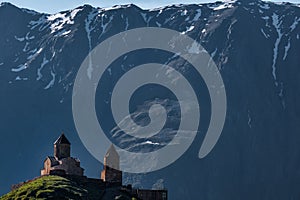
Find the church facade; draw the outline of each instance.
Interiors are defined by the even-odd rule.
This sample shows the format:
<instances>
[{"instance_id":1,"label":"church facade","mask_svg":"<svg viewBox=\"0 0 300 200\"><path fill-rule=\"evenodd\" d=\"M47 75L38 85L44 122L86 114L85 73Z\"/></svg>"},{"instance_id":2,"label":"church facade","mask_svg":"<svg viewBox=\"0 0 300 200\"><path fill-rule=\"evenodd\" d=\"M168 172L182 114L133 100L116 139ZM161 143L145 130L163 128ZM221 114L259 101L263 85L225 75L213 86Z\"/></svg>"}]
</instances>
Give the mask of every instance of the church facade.
<instances>
[{"instance_id":1,"label":"church facade","mask_svg":"<svg viewBox=\"0 0 300 200\"><path fill-rule=\"evenodd\" d=\"M80 167L80 163L79 159L71 157L70 155L71 149L71 145L67 138L66 138L64 134L62 134L54 143L54 156L49 156L45 159L44 164L44 169L41 170L41 175L68 175L83 176L84 172L84 169Z\"/></svg>"}]
</instances>

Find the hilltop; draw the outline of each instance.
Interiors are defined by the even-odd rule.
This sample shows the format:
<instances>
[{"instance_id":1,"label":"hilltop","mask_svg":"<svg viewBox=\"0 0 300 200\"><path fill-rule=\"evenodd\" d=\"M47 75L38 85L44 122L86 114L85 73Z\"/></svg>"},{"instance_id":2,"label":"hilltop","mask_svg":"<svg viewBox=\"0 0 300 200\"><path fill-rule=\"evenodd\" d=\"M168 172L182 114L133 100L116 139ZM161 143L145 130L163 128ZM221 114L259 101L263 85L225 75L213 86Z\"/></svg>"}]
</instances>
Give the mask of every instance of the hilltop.
<instances>
[{"instance_id":1,"label":"hilltop","mask_svg":"<svg viewBox=\"0 0 300 200\"><path fill-rule=\"evenodd\" d=\"M0 200L11 199L87 199L91 200L95 199L108 200L116 199L131 200L135 199L152 200L167 200L167 190L155 190L133 189L131 185L122 186L122 171L120 171L119 160L119 156L113 145L111 145L106 154L104 160L104 167L101 173L101 179L89 178L83 174L84 169L80 167L80 160L72 157L70 153L71 149L71 144L64 134L62 134L54 143L54 156L47 156L44 162L44 168L41 172L41 176L31 180L14 185L11 187L12 191L0 199ZM113 165L115 168L109 167Z\"/></svg>"},{"instance_id":2,"label":"hilltop","mask_svg":"<svg viewBox=\"0 0 300 200\"><path fill-rule=\"evenodd\" d=\"M87 199L91 200L102 199L125 199L123 200L129 199L131 200L132 198L127 192L119 187L115 187L107 188L104 190L100 190L97 185L89 184L83 184L79 182L58 176L43 176L26 183L17 189L12 191L0 198L0 200L21 199Z\"/></svg>"}]
</instances>

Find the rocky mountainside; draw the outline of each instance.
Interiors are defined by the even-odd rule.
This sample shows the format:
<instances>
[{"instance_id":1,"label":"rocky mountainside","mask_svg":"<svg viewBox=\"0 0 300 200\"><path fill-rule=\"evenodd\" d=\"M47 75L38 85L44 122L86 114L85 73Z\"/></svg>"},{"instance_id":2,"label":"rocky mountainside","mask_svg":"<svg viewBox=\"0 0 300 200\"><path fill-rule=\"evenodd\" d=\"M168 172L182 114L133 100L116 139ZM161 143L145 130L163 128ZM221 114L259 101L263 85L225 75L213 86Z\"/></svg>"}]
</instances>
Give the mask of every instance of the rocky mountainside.
<instances>
[{"instance_id":1,"label":"rocky mountainside","mask_svg":"<svg viewBox=\"0 0 300 200\"><path fill-rule=\"evenodd\" d=\"M197 154L205 133L200 131L189 151L171 166L149 175L127 176L138 184L147 187L162 178L170 193L170 199L300 199L300 152L299 148L300 138L300 78L300 9L298 5L287 3L275 3L251 0L238 0L205 4L175 5L149 10L144 10L134 5L117 6L107 9L97 8L87 5L55 14L46 14L16 7L8 3L2 3L0 7L0 90L1 94L0 103L1 158L0 183L1 192L7 192L9 185L38 175L39 169L32 171L41 165L46 152L51 152L51 143L47 143L62 130L70 134L69 138L74 141L73 150L81 160L89 176L99 176L100 164L87 152L77 136L72 116L71 104L72 88L77 71L87 54L98 44L107 38L122 31L145 26L170 28L186 34L200 42L210 54L220 70L226 87L228 107L224 130L219 141L212 152L204 159L198 159ZM156 52L140 51L137 56L125 55L114 63L117 69L124 72L138 64L152 61L177 64L166 58L173 56ZM176 66L187 76L192 73L179 61ZM109 116L104 104L97 108L100 115ZM102 103L101 95L110 93L102 89L99 96ZM204 120L202 129L206 130L208 122ZM203 84L198 78L190 82ZM108 69L107 77L115 78ZM140 176L150 176L145 179ZM103 123L110 123L108 119Z\"/></svg>"}]
</instances>

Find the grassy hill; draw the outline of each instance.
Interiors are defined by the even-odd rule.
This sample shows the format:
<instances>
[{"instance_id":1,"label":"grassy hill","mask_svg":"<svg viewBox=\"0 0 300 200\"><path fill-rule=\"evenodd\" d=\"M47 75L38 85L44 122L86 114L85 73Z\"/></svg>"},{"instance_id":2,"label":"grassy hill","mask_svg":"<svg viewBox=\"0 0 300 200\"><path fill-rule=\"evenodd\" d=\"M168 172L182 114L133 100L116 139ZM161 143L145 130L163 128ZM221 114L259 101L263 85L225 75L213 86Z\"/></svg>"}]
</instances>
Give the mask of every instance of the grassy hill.
<instances>
[{"instance_id":1,"label":"grassy hill","mask_svg":"<svg viewBox=\"0 0 300 200\"><path fill-rule=\"evenodd\" d=\"M110 200L114 199L125 200L130 200L134 199L127 193L123 191L118 187L102 190L94 186L89 185L83 186L76 182L62 177L56 176L43 176L27 183L23 185L19 188L1 197L0 196L0 200L5 200L18 199L22 200L33 199L58 199L62 200L67 199L85 199L92 200L97 199Z\"/></svg>"}]
</instances>

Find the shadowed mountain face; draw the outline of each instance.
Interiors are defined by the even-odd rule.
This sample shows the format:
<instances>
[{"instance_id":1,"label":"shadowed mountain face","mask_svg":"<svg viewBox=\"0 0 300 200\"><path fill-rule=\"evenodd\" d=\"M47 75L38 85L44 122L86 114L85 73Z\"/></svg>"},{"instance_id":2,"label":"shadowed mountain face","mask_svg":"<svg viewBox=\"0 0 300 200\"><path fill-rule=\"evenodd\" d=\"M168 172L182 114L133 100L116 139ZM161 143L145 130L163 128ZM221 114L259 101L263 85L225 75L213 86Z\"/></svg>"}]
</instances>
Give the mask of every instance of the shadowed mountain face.
<instances>
[{"instance_id":1,"label":"shadowed mountain face","mask_svg":"<svg viewBox=\"0 0 300 200\"><path fill-rule=\"evenodd\" d=\"M71 10L51 15L18 8L8 3L2 3L0 7L0 122L0 139L1 155L0 180L1 194L8 192L10 185L38 176L45 156L52 153L53 140L64 130L72 144L72 151L80 160L88 176L100 177L101 164L90 155L80 141L73 122L71 106L72 88L76 74L81 64L90 51L98 44L109 37L122 31L144 26L170 28L188 35L201 43L210 54L221 72L226 89L228 106L226 122L220 140L209 155L201 160L196 157L205 132L200 131L191 147L181 158L167 168L145 175L128 175L124 180L139 186L150 187L163 180L165 186L169 191L169 199L300 199L300 124L300 78L300 8L296 5L287 3L283 4L268 3L260 1L238 1L195 5L176 5L150 10L143 10L133 5L119 6L108 9L94 8L87 5ZM116 61L112 67L123 73L134 66L147 62L170 63L188 76L192 73L179 60L168 60L172 55L144 50L134 55L125 55ZM97 99L100 105L96 106L101 123L107 124L107 131L112 127L108 111L109 104L105 104L105 94L109 93L109 89L97 89ZM106 73L106 79L113 79L120 75L111 74L109 69ZM204 118L203 127L204 131L208 122ZM199 79L194 78L191 82L197 83ZM112 86L107 82L107 88Z\"/></svg>"}]
</instances>

